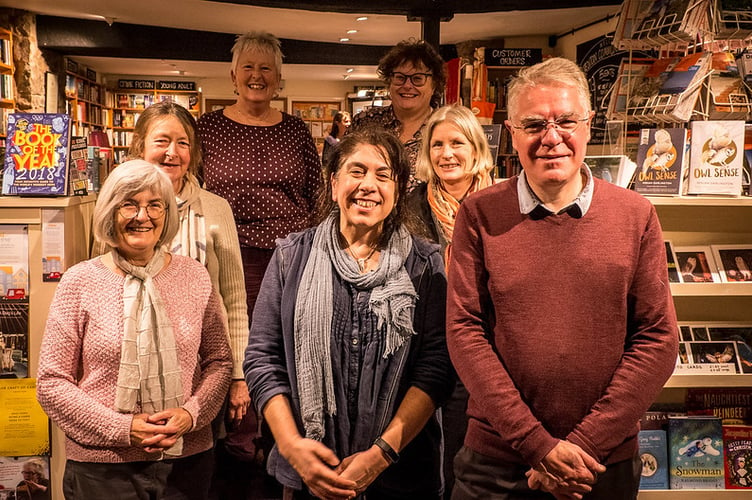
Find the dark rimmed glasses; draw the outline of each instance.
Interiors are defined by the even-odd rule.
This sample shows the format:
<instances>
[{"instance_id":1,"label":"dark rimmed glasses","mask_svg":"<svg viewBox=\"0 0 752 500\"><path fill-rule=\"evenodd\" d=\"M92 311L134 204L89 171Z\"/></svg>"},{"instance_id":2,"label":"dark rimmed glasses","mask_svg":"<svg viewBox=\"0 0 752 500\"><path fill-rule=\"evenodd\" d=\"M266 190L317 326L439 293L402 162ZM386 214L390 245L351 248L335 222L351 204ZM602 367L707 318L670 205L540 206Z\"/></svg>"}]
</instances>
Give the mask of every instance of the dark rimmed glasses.
<instances>
[{"instance_id":1,"label":"dark rimmed glasses","mask_svg":"<svg viewBox=\"0 0 752 500\"><path fill-rule=\"evenodd\" d=\"M418 87L424 86L427 82L428 77L432 77L432 73L420 73L406 74L399 72L391 72L391 82L396 85L403 85L409 79L413 86Z\"/></svg>"},{"instance_id":2,"label":"dark rimmed glasses","mask_svg":"<svg viewBox=\"0 0 752 500\"><path fill-rule=\"evenodd\" d=\"M162 202L153 202L146 205L138 205L132 202L125 201L118 208L118 212L124 219L133 219L138 216L142 208L146 209L147 216L151 219L159 219L164 216L166 208Z\"/></svg>"}]
</instances>

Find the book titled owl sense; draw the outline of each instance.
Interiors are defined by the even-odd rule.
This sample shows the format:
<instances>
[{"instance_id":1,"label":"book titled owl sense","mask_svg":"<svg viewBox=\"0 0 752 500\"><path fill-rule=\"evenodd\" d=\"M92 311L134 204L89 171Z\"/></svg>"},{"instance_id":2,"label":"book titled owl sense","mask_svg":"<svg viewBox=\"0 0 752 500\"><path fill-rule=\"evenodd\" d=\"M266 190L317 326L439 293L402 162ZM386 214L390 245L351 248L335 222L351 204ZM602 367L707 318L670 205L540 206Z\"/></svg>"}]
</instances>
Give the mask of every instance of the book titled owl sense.
<instances>
[{"instance_id":1,"label":"book titled owl sense","mask_svg":"<svg viewBox=\"0 0 752 500\"><path fill-rule=\"evenodd\" d=\"M715 121L692 121L689 191L690 194L724 195L739 196L742 192L744 141L744 121L729 120Z\"/></svg>"}]
</instances>

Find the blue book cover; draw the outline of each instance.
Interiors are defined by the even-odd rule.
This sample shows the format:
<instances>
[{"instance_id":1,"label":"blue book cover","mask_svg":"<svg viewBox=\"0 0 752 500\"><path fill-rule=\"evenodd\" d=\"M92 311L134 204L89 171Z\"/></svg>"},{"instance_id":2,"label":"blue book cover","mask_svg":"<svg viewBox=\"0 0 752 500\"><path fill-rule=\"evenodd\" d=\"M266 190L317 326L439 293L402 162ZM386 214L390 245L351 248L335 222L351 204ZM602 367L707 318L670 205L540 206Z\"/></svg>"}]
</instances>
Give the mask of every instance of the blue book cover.
<instances>
[{"instance_id":1,"label":"blue book cover","mask_svg":"<svg viewBox=\"0 0 752 500\"><path fill-rule=\"evenodd\" d=\"M685 417L670 417L668 434L669 446L669 475L670 489L724 489L724 472L722 427L720 418L708 416L687 416Z\"/></svg>"},{"instance_id":2,"label":"blue book cover","mask_svg":"<svg viewBox=\"0 0 752 500\"><path fill-rule=\"evenodd\" d=\"M667 440L666 430L641 430L638 435L639 452L642 465L640 484L640 489L646 490L663 489L669 489L668 472L668 463Z\"/></svg>"},{"instance_id":3,"label":"blue book cover","mask_svg":"<svg viewBox=\"0 0 752 500\"><path fill-rule=\"evenodd\" d=\"M11 113L8 119L7 137L2 190L2 195L59 196L68 195L68 171L70 131L70 116L66 114L40 113Z\"/></svg>"}]
</instances>

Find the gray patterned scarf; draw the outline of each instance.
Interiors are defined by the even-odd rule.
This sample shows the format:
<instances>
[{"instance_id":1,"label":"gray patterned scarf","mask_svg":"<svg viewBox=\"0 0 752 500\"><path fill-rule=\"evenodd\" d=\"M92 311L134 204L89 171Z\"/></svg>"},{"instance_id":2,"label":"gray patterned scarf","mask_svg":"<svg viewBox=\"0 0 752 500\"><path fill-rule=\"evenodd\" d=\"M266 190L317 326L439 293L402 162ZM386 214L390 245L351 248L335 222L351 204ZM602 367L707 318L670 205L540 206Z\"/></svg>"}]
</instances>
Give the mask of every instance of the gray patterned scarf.
<instances>
[{"instance_id":1,"label":"gray patterned scarf","mask_svg":"<svg viewBox=\"0 0 752 500\"><path fill-rule=\"evenodd\" d=\"M304 269L297 294L294 324L296 369L301 411L306 437L321 441L324 436L324 411L328 415L336 415L336 407L330 348L332 324L333 298L333 271L357 288L371 290L369 305L371 310L377 317L377 328L384 329L386 340L384 358L396 352L415 333L412 326L414 309L417 295L404 265L406 259L412 248L412 238L406 229L400 227L392 235L386 248L381 251L378 267L373 271L361 275L357 263L339 245L338 213L334 212L316 228L311 252Z\"/></svg>"},{"instance_id":2,"label":"gray patterned scarf","mask_svg":"<svg viewBox=\"0 0 752 500\"><path fill-rule=\"evenodd\" d=\"M179 215L179 230L171 244L171 253L190 257L198 261L203 265L206 265L206 226L201 201L199 196L201 189L195 176L188 174L183 187L176 199Z\"/></svg>"}]
</instances>

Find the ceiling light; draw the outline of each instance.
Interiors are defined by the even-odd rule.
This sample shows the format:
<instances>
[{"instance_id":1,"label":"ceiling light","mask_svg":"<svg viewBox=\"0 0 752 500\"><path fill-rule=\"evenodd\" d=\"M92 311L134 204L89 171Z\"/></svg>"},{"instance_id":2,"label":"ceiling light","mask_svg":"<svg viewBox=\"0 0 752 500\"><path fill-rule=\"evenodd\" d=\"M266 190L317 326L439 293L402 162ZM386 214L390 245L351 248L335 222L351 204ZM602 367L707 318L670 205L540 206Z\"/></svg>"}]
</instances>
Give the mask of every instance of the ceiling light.
<instances>
[{"instance_id":1,"label":"ceiling light","mask_svg":"<svg viewBox=\"0 0 752 500\"><path fill-rule=\"evenodd\" d=\"M345 80L349 79L350 75L349 74L345 74L344 76L343 74L343 79Z\"/></svg>"},{"instance_id":2,"label":"ceiling light","mask_svg":"<svg viewBox=\"0 0 752 500\"><path fill-rule=\"evenodd\" d=\"M356 18L356 21L365 21L369 18L366 16L363 16Z\"/></svg>"},{"instance_id":3,"label":"ceiling light","mask_svg":"<svg viewBox=\"0 0 752 500\"><path fill-rule=\"evenodd\" d=\"M352 29L346 31L347 34L354 34L358 32L358 30Z\"/></svg>"},{"instance_id":4,"label":"ceiling light","mask_svg":"<svg viewBox=\"0 0 752 500\"><path fill-rule=\"evenodd\" d=\"M345 37L339 39L340 42L346 42L350 41L350 39Z\"/></svg>"},{"instance_id":5,"label":"ceiling light","mask_svg":"<svg viewBox=\"0 0 752 500\"><path fill-rule=\"evenodd\" d=\"M348 73L352 73L354 70L354 68L347 68L346 72Z\"/></svg>"}]
</instances>

